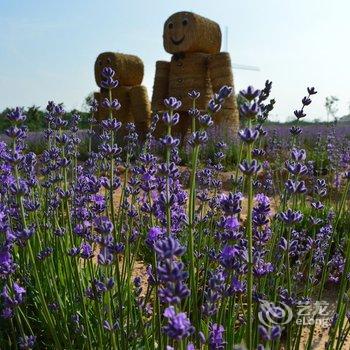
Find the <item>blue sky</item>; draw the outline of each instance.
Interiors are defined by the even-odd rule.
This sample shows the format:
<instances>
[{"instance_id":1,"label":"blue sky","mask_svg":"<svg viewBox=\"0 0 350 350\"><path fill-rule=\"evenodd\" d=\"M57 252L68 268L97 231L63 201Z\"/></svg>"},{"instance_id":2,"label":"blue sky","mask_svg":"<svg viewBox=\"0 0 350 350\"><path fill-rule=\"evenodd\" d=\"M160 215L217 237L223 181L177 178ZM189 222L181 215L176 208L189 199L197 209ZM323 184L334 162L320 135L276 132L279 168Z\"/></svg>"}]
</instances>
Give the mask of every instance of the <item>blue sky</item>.
<instances>
[{"instance_id":1,"label":"blue sky","mask_svg":"<svg viewBox=\"0 0 350 350\"><path fill-rule=\"evenodd\" d=\"M174 12L182 10L192 11L217 21L224 31L225 26L229 27L228 48L234 63L260 66L260 72L239 70L234 70L236 92L250 84L260 88L267 78L274 82L273 96L278 100L273 118L283 120L292 115L293 110L300 106L300 99L304 95L306 86L314 85L320 93L315 98L308 119L325 118L324 100L327 95L339 96L339 116L348 113L350 100L350 47L349 43L350 31L349 17L350 5L349 0L292 0L258 0L242 1L230 0L214 1L116 0L112 1L82 0L66 1L0 0L0 109L9 106L45 105L48 100L63 101L68 108L80 108L85 97L97 88L94 81L93 67L96 56L103 51L116 51L139 55L145 63L144 83L151 94L156 60L171 58L162 47L162 30L164 21Z\"/></svg>"}]
</instances>

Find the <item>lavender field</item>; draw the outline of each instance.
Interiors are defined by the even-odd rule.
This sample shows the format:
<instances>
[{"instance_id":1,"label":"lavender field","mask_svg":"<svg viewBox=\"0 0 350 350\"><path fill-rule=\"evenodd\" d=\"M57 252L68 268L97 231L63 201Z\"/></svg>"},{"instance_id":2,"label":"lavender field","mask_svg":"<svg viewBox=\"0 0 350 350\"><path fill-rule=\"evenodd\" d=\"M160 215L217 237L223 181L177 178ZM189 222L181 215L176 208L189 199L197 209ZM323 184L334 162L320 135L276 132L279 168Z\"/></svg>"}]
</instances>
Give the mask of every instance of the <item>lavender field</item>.
<instances>
[{"instance_id":1,"label":"lavender field","mask_svg":"<svg viewBox=\"0 0 350 350\"><path fill-rule=\"evenodd\" d=\"M345 140L350 138L350 123L333 123L325 124L315 123L313 124L309 124L303 125L303 132L301 137L311 143L316 140L320 136L324 136L330 134L331 132L334 133L335 138L338 139ZM289 134L289 130L290 126L285 124L273 124L271 125L266 125L266 129L268 130L269 134L275 133L278 137L283 139L288 138Z\"/></svg>"},{"instance_id":2,"label":"lavender field","mask_svg":"<svg viewBox=\"0 0 350 350\"><path fill-rule=\"evenodd\" d=\"M331 350L348 348L347 338L350 330L349 288L350 260L349 226L350 146L348 125L310 125L303 127L300 121L312 107L312 98L318 91L310 87L295 111L295 123L289 126L265 126L275 101L270 98L272 83L268 81L261 90L250 87L240 92L245 101L240 110L242 127L230 140L209 140L210 130L215 124L215 115L232 92L232 87L224 86L212 97L206 111L196 110L197 91L189 92L188 98L193 100L191 133L183 145L172 130L179 120L180 101L173 97L163 100L167 113L154 116L147 135L137 135L134 124L122 125L111 113L120 108L119 102L111 98L104 103L107 119L95 121L96 101L91 102L91 128L87 131L79 131L79 114L68 120L62 106L49 101L46 111L47 130L39 134L28 134L25 127L26 117L21 108L13 109L7 116L11 124L0 144L0 286L1 292L0 349L43 349L314 349L319 342L320 327L326 338L324 347ZM102 72L105 86L110 91L116 87L113 69L106 67ZM79 144L86 142L87 160L79 157ZM43 150L34 154L27 145L40 142ZM225 159L234 148L237 158L227 166ZM165 125L166 133L160 137L153 136L160 124ZM181 160L181 154L188 154L188 161ZM209 142L215 150L206 152Z\"/></svg>"}]
</instances>

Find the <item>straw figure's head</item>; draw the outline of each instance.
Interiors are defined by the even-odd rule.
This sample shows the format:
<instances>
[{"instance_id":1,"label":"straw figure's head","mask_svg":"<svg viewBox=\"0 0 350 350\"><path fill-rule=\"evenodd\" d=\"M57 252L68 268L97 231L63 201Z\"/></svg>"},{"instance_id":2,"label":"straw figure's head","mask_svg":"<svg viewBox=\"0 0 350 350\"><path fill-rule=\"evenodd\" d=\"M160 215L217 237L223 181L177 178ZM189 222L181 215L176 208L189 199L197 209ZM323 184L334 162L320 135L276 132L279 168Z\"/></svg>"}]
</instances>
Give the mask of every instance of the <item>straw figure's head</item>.
<instances>
[{"instance_id":1,"label":"straw figure's head","mask_svg":"<svg viewBox=\"0 0 350 350\"><path fill-rule=\"evenodd\" d=\"M95 79L98 86L101 87L101 81L103 80L101 75L104 67L111 67L115 72L115 76L112 78L119 81L119 86L136 86L141 84L142 82L144 71L144 66L142 60L138 57L134 55L129 55L120 53L108 52L102 52L97 58L95 64Z\"/></svg>"},{"instance_id":2,"label":"straw figure's head","mask_svg":"<svg viewBox=\"0 0 350 350\"><path fill-rule=\"evenodd\" d=\"M221 42L221 33L220 26L215 22L196 14L189 12L177 12L169 17L164 24L163 39L164 47L167 52L171 54L190 52L196 52L212 54L220 52Z\"/></svg>"}]
</instances>

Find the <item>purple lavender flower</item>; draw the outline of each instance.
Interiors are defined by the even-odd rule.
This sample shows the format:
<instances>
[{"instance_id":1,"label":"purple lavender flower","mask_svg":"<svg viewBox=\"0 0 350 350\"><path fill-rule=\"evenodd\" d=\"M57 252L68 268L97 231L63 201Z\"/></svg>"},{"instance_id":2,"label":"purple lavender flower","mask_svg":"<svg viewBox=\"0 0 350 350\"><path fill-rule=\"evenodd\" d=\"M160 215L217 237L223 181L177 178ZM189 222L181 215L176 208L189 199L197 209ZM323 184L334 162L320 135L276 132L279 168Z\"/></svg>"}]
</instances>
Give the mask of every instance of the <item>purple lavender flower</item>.
<instances>
[{"instance_id":1,"label":"purple lavender flower","mask_svg":"<svg viewBox=\"0 0 350 350\"><path fill-rule=\"evenodd\" d=\"M103 216L101 217L96 218L94 223L95 225L95 230L99 233L103 235L107 235L112 233L113 231L113 223L106 217Z\"/></svg>"},{"instance_id":2,"label":"purple lavender flower","mask_svg":"<svg viewBox=\"0 0 350 350\"><path fill-rule=\"evenodd\" d=\"M15 297L16 302L19 304L23 302L24 296L26 293L26 289L19 285L18 283L14 282L13 285L13 290Z\"/></svg>"},{"instance_id":3,"label":"purple lavender flower","mask_svg":"<svg viewBox=\"0 0 350 350\"><path fill-rule=\"evenodd\" d=\"M180 340L189 336L194 333L194 328L191 324L190 320L187 317L186 313L182 312L178 313L175 312L175 308L172 306L169 307L164 310L164 315L168 320L168 324L163 327L163 332L171 338L176 340Z\"/></svg>"},{"instance_id":4,"label":"purple lavender flower","mask_svg":"<svg viewBox=\"0 0 350 350\"><path fill-rule=\"evenodd\" d=\"M349 180L350 180L350 171L346 171L343 175L343 178Z\"/></svg>"},{"instance_id":5,"label":"purple lavender flower","mask_svg":"<svg viewBox=\"0 0 350 350\"><path fill-rule=\"evenodd\" d=\"M36 341L36 336L32 335L29 336L25 335L23 336L25 337L20 337L18 342L19 348L24 350L33 349Z\"/></svg>"},{"instance_id":6,"label":"purple lavender flower","mask_svg":"<svg viewBox=\"0 0 350 350\"><path fill-rule=\"evenodd\" d=\"M301 194L306 193L307 189L305 185L305 181L301 181L289 179L285 184L287 191L293 194Z\"/></svg>"},{"instance_id":7,"label":"purple lavender flower","mask_svg":"<svg viewBox=\"0 0 350 350\"><path fill-rule=\"evenodd\" d=\"M211 116L209 114L206 114L198 116L198 121L201 127L206 128L211 127L214 123Z\"/></svg>"},{"instance_id":8,"label":"purple lavender flower","mask_svg":"<svg viewBox=\"0 0 350 350\"><path fill-rule=\"evenodd\" d=\"M291 161L286 161L285 164L286 169L292 174L295 175L304 175L308 173L308 168L304 165L300 163L290 162Z\"/></svg>"},{"instance_id":9,"label":"purple lavender flower","mask_svg":"<svg viewBox=\"0 0 350 350\"><path fill-rule=\"evenodd\" d=\"M242 116L243 117L249 119L255 119L256 117L259 113L260 112L260 108L258 104L256 103L251 104L245 103L240 107L240 112Z\"/></svg>"},{"instance_id":10,"label":"purple lavender flower","mask_svg":"<svg viewBox=\"0 0 350 350\"><path fill-rule=\"evenodd\" d=\"M282 330L280 326L279 325L275 325L270 329L268 329L264 326L259 324L258 329L260 335L263 339L268 341L271 340L273 341L280 338L282 333Z\"/></svg>"},{"instance_id":11,"label":"purple lavender flower","mask_svg":"<svg viewBox=\"0 0 350 350\"><path fill-rule=\"evenodd\" d=\"M4 286L2 291L0 295L2 298L4 307L7 308L13 309L18 306L18 305L23 303L26 292L25 288L24 288L17 283L15 281L12 285L12 289L11 291L7 284Z\"/></svg>"},{"instance_id":12,"label":"purple lavender flower","mask_svg":"<svg viewBox=\"0 0 350 350\"><path fill-rule=\"evenodd\" d=\"M26 120L26 116L22 108L17 107L13 109L7 114L7 118L12 122L16 124L18 124L23 122Z\"/></svg>"},{"instance_id":13,"label":"purple lavender flower","mask_svg":"<svg viewBox=\"0 0 350 350\"><path fill-rule=\"evenodd\" d=\"M111 78L115 75L115 71L110 67L104 67L102 71L102 76L105 78Z\"/></svg>"},{"instance_id":14,"label":"purple lavender flower","mask_svg":"<svg viewBox=\"0 0 350 350\"><path fill-rule=\"evenodd\" d=\"M242 209L242 203L241 205L242 200L242 196L241 192L235 193L230 192L229 194L222 194L220 200L220 206L227 216L232 216L232 215L240 213Z\"/></svg>"},{"instance_id":15,"label":"purple lavender flower","mask_svg":"<svg viewBox=\"0 0 350 350\"><path fill-rule=\"evenodd\" d=\"M161 142L165 147L170 148L174 148L179 146L180 142L180 140L172 137L171 135L168 135L160 139Z\"/></svg>"},{"instance_id":16,"label":"purple lavender flower","mask_svg":"<svg viewBox=\"0 0 350 350\"><path fill-rule=\"evenodd\" d=\"M314 87L308 87L307 90L310 96L311 95L317 94L317 92Z\"/></svg>"},{"instance_id":17,"label":"purple lavender flower","mask_svg":"<svg viewBox=\"0 0 350 350\"><path fill-rule=\"evenodd\" d=\"M110 67L104 67L102 71L102 77L105 79L101 81L101 86L104 88L108 89L112 89L117 87L119 83L118 81L113 79L114 74L115 76L115 71Z\"/></svg>"},{"instance_id":18,"label":"purple lavender flower","mask_svg":"<svg viewBox=\"0 0 350 350\"><path fill-rule=\"evenodd\" d=\"M230 97L233 92L233 87L232 87L225 85L223 86L222 86L217 94L219 100L223 100L229 97Z\"/></svg>"},{"instance_id":19,"label":"purple lavender flower","mask_svg":"<svg viewBox=\"0 0 350 350\"><path fill-rule=\"evenodd\" d=\"M225 142L221 141L217 143L216 146L219 150L223 150L227 148L227 144Z\"/></svg>"},{"instance_id":20,"label":"purple lavender flower","mask_svg":"<svg viewBox=\"0 0 350 350\"><path fill-rule=\"evenodd\" d=\"M292 159L297 162L304 161L306 158L306 151L304 149L300 149L294 148L293 149L291 153Z\"/></svg>"},{"instance_id":21,"label":"purple lavender flower","mask_svg":"<svg viewBox=\"0 0 350 350\"><path fill-rule=\"evenodd\" d=\"M288 209L286 212L281 212L279 215L280 220L284 222L287 225L293 225L293 224L301 222L301 221L303 218L303 214L299 211L292 211L292 209Z\"/></svg>"},{"instance_id":22,"label":"purple lavender flower","mask_svg":"<svg viewBox=\"0 0 350 350\"><path fill-rule=\"evenodd\" d=\"M256 161L258 160L253 159L250 163L246 160L244 160L239 164L239 168L245 175L249 175L250 176L260 171L261 167L261 165Z\"/></svg>"},{"instance_id":23,"label":"purple lavender flower","mask_svg":"<svg viewBox=\"0 0 350 350\"><path fill-rule=\"evenodd\" d=\"M104 98L104 99L101 104L104 108L117 111L121 108L121 105L117 99L109 100L108 98Z\"/></svg>"},{"instance_id":24,"label":"purple lavender flower","mask_svg":"<svg viewBox=\"0 0 350 350\"><path fill-rule=\"evenodd\" d=\"M258 136L259 138L259 133L257 130L248 128L246 128L244 129L239 131L238 134L241 140L246 143L250 144L257 140Z\"/></svg>"},{"instance_id":25,"label":"purple lavender flower","mask_svg":"<svg viewBox=\"0 0 350 350\"><path fill-rule=\"evenodd\" d=\"M165 125L169 126L173 126L177 124L178 124L180 117L181 116L177 113L172 114L167 112L166 111L163 115L162 119Z\"/></svg>"},{"instance_id":26,"label":"purple lavender flower","mask_svg":"<svg viewBox=\"0 0 350 350\"><path fill-rule=\"evenodd\" d=\"M252 86L247 86L249 87L245 90L241 90L239 94L249 101L252 101L260 95L261 91L257 89L256 89Z\"/></svg>"},{"instance_id":27,"label":"purple lavender flower","mask_svg":"<svg viewBox=\"0 0 350 350\"><path fill-rule=\"evenodd\" d=\"M233 277L232 280L229 290L230 293L237 294L241 294L245 293L246 289L246 282L243 282L239 280L235 277Z\"/></svg>"},{"instance_id":28,"label":"purple lavender flower","mask_svg":"<svg viewBox=\"0 0 350 350\"><path fill-rule=\"evenodd\" d=\"M160 259L167 259L172 258L176 256L179 257L183 255L185 251L185 247L181 246L178 240L172 237L167 237L167 238L157 241L154 245L155 252L156 252Z\"/></svg>"},{"instance_id":29,"label":"purple lavender flower","mask_svg":"<svg viewBox=\"0 0 350 350\"><path fill-rule=\"evenodd\" d=\"M211 99L209 102L208 107L209 111L212 111L210 112L215 113L221 110L222 107L223 106L214 99Z\"/></svg>"},{"instance_id":30,"label":"purple lavender flower","mask_svg":"<svg viewBox=\"0 0 350 350\"><path fill-rule=\"evenodd\" d=\"M110 324L108 320L104 320L103 324L103 328L108 331L110 332L114 332L116 330L120 328L119 323L120 322L116 321L112 324Z\"/></svg>"},{"instance_id":31,"label":"purple lavender flower","mask_svg":"<svg viewBox=\"0 0 350 350\"><path fill-rule=\"evenodd\" d=\"M255 148L254 150L253 148L251 155L252 153L252 157L260 159L264 158L266 155L266 151L262 149Z\"/></svg>"},{"instance_id":32,"label":"purple lavender flower","mask_svg":"<svg viewBox=\"0 0 350 350\"><path fill-rule=\"evenodd\" d=\"M236 245L230 246L232 245L226 245L223 249L220 255L220 264L227 269L232 269L236 266L242 255L241 249L237 246Z\"/></svg>"},{"instance_id":33,"label":"purple lavender flower","mask_svg":"<svg viewBox=\"0 0 350 350\"><path fill-rule=\"evenodd\" d=\"M296 126L292 126L290 129L290 131L291 135L296 136L300 135L302 133L302 129L301 128Z\"/></svg>"},{"instance_id":34,"label":"purple lavender flower","mask_svg":"<svg viewBox=\"0 0 350 350\"><path fill-rule=\"evenodd\" d=\"M169 97L169 98L164 100L164 105L171 110L176 110L180 108L182 104L180 100L179 100L174 97Z\"/></svg>"},{"instance_id":35,"label":"purple lavender flower","mask_svg":"<svg viewBox=\"0 0 350 350\"><path fill-rule=\"evenodd\" d=\"M16 127L18 126L14 125L5 130L5 134L10 138L15 139L24 139L26 136L27 135L26 132L27 131L26 128L20 127Z\"/></svg>"},{"instance_id":36,"label":"purple lavender flower","mask_svg":"<svg viewBox=\"0 0 350 350\"><path fill-rule=\"evenodd\" d=\"M301 119L305 117L306 117L306 113L302 110L296 110L295 109L294 114L297 119Z\"/></svg>"},{"instance_id":37,"label":"purple lavender flower","mask_svg":"<svg viewBox=\"0 0 350 350\"><path fill-rule=\"evenodd\" d=\"M154 243L156 242L164 236L164 231L159 227L152 227L148 232L146 239L146 244L151 247L153 247Z\"/></svg>"},{"instance_id":38,"label":"purple lavender flower","mask_svg":"<svg viewBox=\"0 0 350 350\"><path fill-rule=\"evenodd\" d=\"M309 97L303 97L302 102L303 106L305 106L310 105L312 101L311 100Z\"/></svg>"},{"instance_id":39,"label":"purple lavender flower","mask_svg":"<svg viewBox=\"0 0 350 350\"><path fill-rule=\"evenodd\" d=\"M223 326L215 323L209 326L209 330L208 345L210 350L221 350L225 348L224 334L225 330Z\"/></svg>"},{"instance_id":40,"label":"purple lavender flower","mask_svg":"<svg viewBox=\"0 0 350 350\"><path fill-rule=\"evenodd\" d=\"M225 229L233 230L237 230L240 226L240 224L238 220L235 216L230 216L232 217L227 217L225 220Z\"/></svg>"},{"instance_id":41,"label":"purple lavender flower","mask_svg":"<svg viewBox=\"0 0 350 350\"><path fill-rule=\"evenodd\" d=\"M193 147L196 145L201 145L207 142L208 138L207 133L204 131L197 131L192 133L188 141L188 144Z\"/></svg>"},{"instance_id":42,"label":"purple lavender flower","mask_svg":"<svg viewBox=\"0 0 350 350\"><path fill-rule=\"evenodd\" d=\"M73 257L77 256L80 252L80 247L72 247L74 248L70 248L68 251L68 255L72 257Z\"/></svg>"},{"instance_id":43,"label":"purple lavender flower","mask_svg":"<svg viewBox=\"0 0 350 350\"><path fill-rule=\"evenodd\" d=\"M13 308L9 307L4 307L1 313L0 317L2 317L4 319L11 319L14 315L14 313Z\"/></svg>"},{"instance_id":44,"label":"purple lavender flower","mask_svg":"<svg viewBox=\"0 0 350 350\"><path fill-rule=\"evenodd\" d=\"M180 281L175 282L177 283L168 282L166 283L164 288L160 288L159 291L159 297L162 303L167 304L179 304L182 300L186 298L190 295L190 291L185 283L184 283ZM174 276L173 279L175 279L179 280L183 276ZM160 279L164 279L164 275L160 275ZM175 268L175 272L177 270L176 266ZM169 276L165 277L169 279ZM159 273L159 268L158 271ZM186 276L187 278L187 273Z\"/></svg>"},{"instance_id":45,"label":"purple lavender flower","mask_svg":"<svg viewBox=\"0 0 350 350\"><path fill-rule=\"evenodd\" d=\"M196 108L191 108L188 112L189 116L193 118L198 118L200 115L200 111Z\"/></svg>"},{"instance_id":46,"label":"purple lavender flower","mask_svg":"<svg viewBox=\"0 0 350 350\"><path fill-rule=\"evenodd\" d=\"M195 100L199 98L200 96L200 92L196 91L197 90L193 90L189 92L188 95L191 99Z\"/></svg>"},{"instance_id":47,"label":"purple lavender flower","mask_svg":"<svg viewBox=\"0 0 350 350\"><path fill-rule=\"evenodd\" d=\"M6 246L1 248L0 249L0 277L1 279L5 278L11 274L15 271L15 266L12 255L7 247Z\"/></svg>"},{"instance_id":48,"label":"purple lavender flower","mask_svg":"<svg viewBox=\"0 0 350 350\"><path fill-rule=\"evenodd\" d=\"M53 253L53 248L51 247L47 247L45 248L41 251L38 253L37 258L40 261L42 261L48 257Z\"/></svg>"},{"instance_id":49,"label":"purple lavender flower","mask_svg":"<svg viewBox=\"0 0 350 350\"><path fill-rule=\"evenodd\" d=\"M107 120L103 120L101 123L102 128L108 131L116 131L120 129L122 125L123 124L116 119L105 119Z\"/></svg>"},{"instance_id":50,"label":"purple lavender flower","mask_svg":"<svg viewBox=\"0 0 350 350\"><path fill-rule=\"evenodd\" d=\"M98 101L94 98L90 100L89 103L90 108L90 112L92 112L92 113L97 111L98 107ZM91 122L93 122L92 120Z\"/></svg>"}]
</instances>

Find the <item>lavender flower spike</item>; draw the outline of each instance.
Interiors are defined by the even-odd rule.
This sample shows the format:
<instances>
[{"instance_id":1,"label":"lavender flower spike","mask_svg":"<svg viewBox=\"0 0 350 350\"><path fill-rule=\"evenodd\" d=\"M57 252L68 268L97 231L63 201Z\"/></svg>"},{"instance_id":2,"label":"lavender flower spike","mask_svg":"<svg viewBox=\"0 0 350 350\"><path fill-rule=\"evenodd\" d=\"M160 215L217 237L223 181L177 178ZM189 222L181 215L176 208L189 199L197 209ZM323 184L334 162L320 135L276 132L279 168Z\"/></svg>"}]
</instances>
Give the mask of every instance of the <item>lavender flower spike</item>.
<instances>
[{"instance_id":1,"label":"lavender flower spike","mask_svg":"<svg viewBox=\"0 0 350 350\"><path fill-rule=\"evenodd\" d=\"M240 95L247 99L248 101L252 101L260 95L261 91L257 89L256 89L252 86L247 86L249 87L245 90L241 90L240 93Z\"/></svg>"},{"instance_id":2,"label":"lavender flower spike","mask_svg":"<svg viewBox=\"0 0 350 350\"><path fill-rule=\"evenodd\" d=\"M187 317L186 313L182 312L176 314L174 306L169 306L171 307L166 308L164 312L164 316L168 319L168 323L163 329L164 333L171 338L176 340L180 340L189 336L194 333L194 328L191 324L190 320Z\"/></svg>"}]
</instances>

